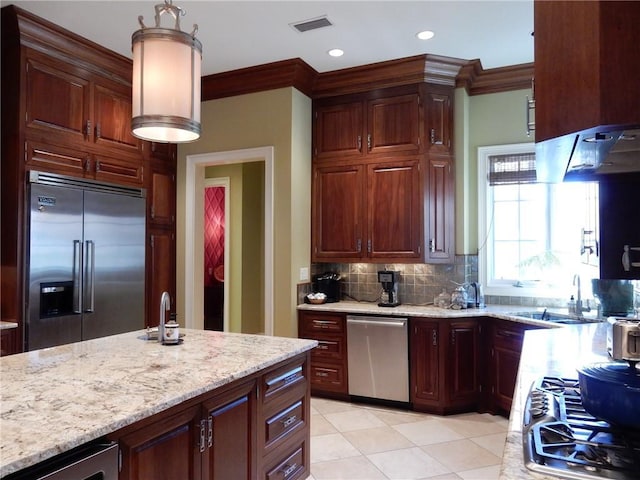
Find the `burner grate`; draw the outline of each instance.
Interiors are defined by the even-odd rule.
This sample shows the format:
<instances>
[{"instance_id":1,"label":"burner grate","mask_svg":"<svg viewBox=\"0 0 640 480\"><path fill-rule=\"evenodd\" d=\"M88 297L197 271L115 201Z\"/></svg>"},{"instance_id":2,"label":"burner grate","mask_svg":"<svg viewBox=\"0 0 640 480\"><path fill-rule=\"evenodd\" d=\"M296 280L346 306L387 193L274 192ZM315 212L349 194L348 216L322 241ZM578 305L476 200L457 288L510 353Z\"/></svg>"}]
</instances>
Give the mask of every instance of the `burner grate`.
<instances>
[{"instance_id":1,"label":"burner grate","mask_svg":"<svg viewBox=\"0 0 640 480\"><path fill-rule=\"evenodd\" d=\"M525 408L524 431L525 460L528 468L568 478L591 478L628 479L637 478L640 471L640 431L618 428L590 415L582 406L578 381L559 377L545 377L533 385ZM534 417L526 411L532 408L532 398L540 403L540 395L547 395L548 399L545 404L550 405L544 416Z\"/></svg>"}]
</instances>

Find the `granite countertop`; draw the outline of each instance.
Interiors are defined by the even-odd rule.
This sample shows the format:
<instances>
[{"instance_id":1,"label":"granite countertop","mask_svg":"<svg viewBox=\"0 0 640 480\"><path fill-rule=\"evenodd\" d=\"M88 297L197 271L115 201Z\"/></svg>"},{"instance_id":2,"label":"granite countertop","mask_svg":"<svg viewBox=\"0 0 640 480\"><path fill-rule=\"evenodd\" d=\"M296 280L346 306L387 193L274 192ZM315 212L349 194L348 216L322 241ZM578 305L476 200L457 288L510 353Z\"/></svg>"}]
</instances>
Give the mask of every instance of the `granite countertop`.
<instances>
[{"instance_id":1,"label":"granite countertop","mask_svg":"<svg viewBox=\"0 0 640 480\"><path fill-rule=\"evenodd\" d=\"M147 340L145 331L138 331L14 355L0 358L0 375L3 385L0 395L0 477L16 471L119 429L147 417L311 349L318 343L312 340L194 330L182 330L185 334L183 344L166 346Z\"/></svg>"},{"instance_id":2,"label":"granite countertop","mask_svg":"<svg viewBox=\"0 0 640 480\"><path fill-rule=\"evenodd\" d=\"M320 304L298 304L298 310L336 312L351 314L370 314L392 316L411 316L416 317L439 318L482 317L486 316L547 328L563 328L564 324L555 324L550 322L515 316L514 313L525 312L543 312L546 308L517 305L488 305L483 308L457 309L447 309L436 307L432 305L408 305L402 304L396 307L379 307L377 303L349 301L340 301L340 302ZM567 310L560 308L547 308L547 312L567 315ZM594 315L584 317L594 319Z\"/></svg>"},{"instance_id":3,"label":"granite countertop","mask_svg":"<svg viewBox=\"0 0 640 480\"><path fill-rule=\"evenodd\" d=\"M513 402L510 415L509 428L503 458L500 480L523 479L554 479L558 477L535 473L526 469L523 458L522 429L523 407L533 382L544 375L578 379L577 368L583 365L596 362L610 361L606 351L606 332L607 326L606 322L602 323L570 326L561 329L547 330L531 330L526 332L520 363Z\"/></svg>"},{"instance_id":4,"label":"granite countertop","mask_svg":"<svg viewBox=\"0 0 640 480\"><path fill-rule=\"evenodd\" d=\"M18 323L10 321L0 321L0 330L11 329L13 329L18 327Z\"/></svg>"}]
</instances>

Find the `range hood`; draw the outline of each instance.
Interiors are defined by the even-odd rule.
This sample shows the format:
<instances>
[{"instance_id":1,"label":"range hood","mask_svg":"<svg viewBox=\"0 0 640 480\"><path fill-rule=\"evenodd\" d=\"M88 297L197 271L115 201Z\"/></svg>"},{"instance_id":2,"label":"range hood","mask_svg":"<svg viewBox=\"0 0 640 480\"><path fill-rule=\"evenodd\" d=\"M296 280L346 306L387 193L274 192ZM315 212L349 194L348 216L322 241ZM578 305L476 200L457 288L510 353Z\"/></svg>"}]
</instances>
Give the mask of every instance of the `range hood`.
<instances>
[{"instance_id":1,"label":"range hood","mask_svg":"<svg viewBox=\"0 0 640 480\"><path fill-rule=\"evenodd\" d=\"M555 183L565 180L599 180L602 175L621 174L633 172L640 172L640 125L632 128L619 128L601 131L591 130L563 136L536 144L536 167L538 181L544 182Z\"/></svg>"}]
</instances>

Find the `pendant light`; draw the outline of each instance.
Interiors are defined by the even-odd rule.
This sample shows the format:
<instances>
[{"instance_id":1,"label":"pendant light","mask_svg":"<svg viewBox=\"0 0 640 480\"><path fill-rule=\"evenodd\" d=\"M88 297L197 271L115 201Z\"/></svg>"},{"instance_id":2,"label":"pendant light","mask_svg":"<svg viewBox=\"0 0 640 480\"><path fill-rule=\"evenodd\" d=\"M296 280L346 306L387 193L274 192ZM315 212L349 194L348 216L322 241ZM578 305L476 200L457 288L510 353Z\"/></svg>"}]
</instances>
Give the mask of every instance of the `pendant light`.
<instances>
[{"instance_id":1,"label":"pendant light","mask_svg":"<svg viewBox=\"0 0 640 480\"><path fill-rule=\"evenodd\" d=\"M141 139L164 143L177 143L190 142L198 139L201 133L200 112L202 44L195 37L198 27L195 23L193 31L189 34L180 30L180 16L185 16L185 11L173 4L172 0L165 0L164 4L155 5L155 27L145 27L142 16L137 17L141 28L132 34L133 67L132 84L132 119L131 126L133 135ZM167 12L175 21L173 29L160 27L161 16Z\"/></svg>"}]
</instances>

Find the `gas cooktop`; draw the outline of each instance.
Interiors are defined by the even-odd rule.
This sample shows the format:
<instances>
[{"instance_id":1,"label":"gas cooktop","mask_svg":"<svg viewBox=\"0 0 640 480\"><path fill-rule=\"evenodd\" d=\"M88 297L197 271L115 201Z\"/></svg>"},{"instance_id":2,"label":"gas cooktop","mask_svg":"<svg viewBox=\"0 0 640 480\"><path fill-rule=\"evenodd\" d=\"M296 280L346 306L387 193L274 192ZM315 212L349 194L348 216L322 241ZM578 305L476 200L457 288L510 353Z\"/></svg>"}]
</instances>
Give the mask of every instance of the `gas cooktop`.
<instances>
[{"instance_id":1,"label":"gas cooktop","mask_svg":"<svg viewBox=\"0 0 640 480\"><path fill-rule=\"evenodd\" d=\"M523 448L526 467L533 471L568 479L604 479L627 480L640 478L640 430L626 429L617 427L591 416L582 406L578 380L556 377L543 377L533 384L525 405L523 421Z\"/></svg>"}]
</instances>

